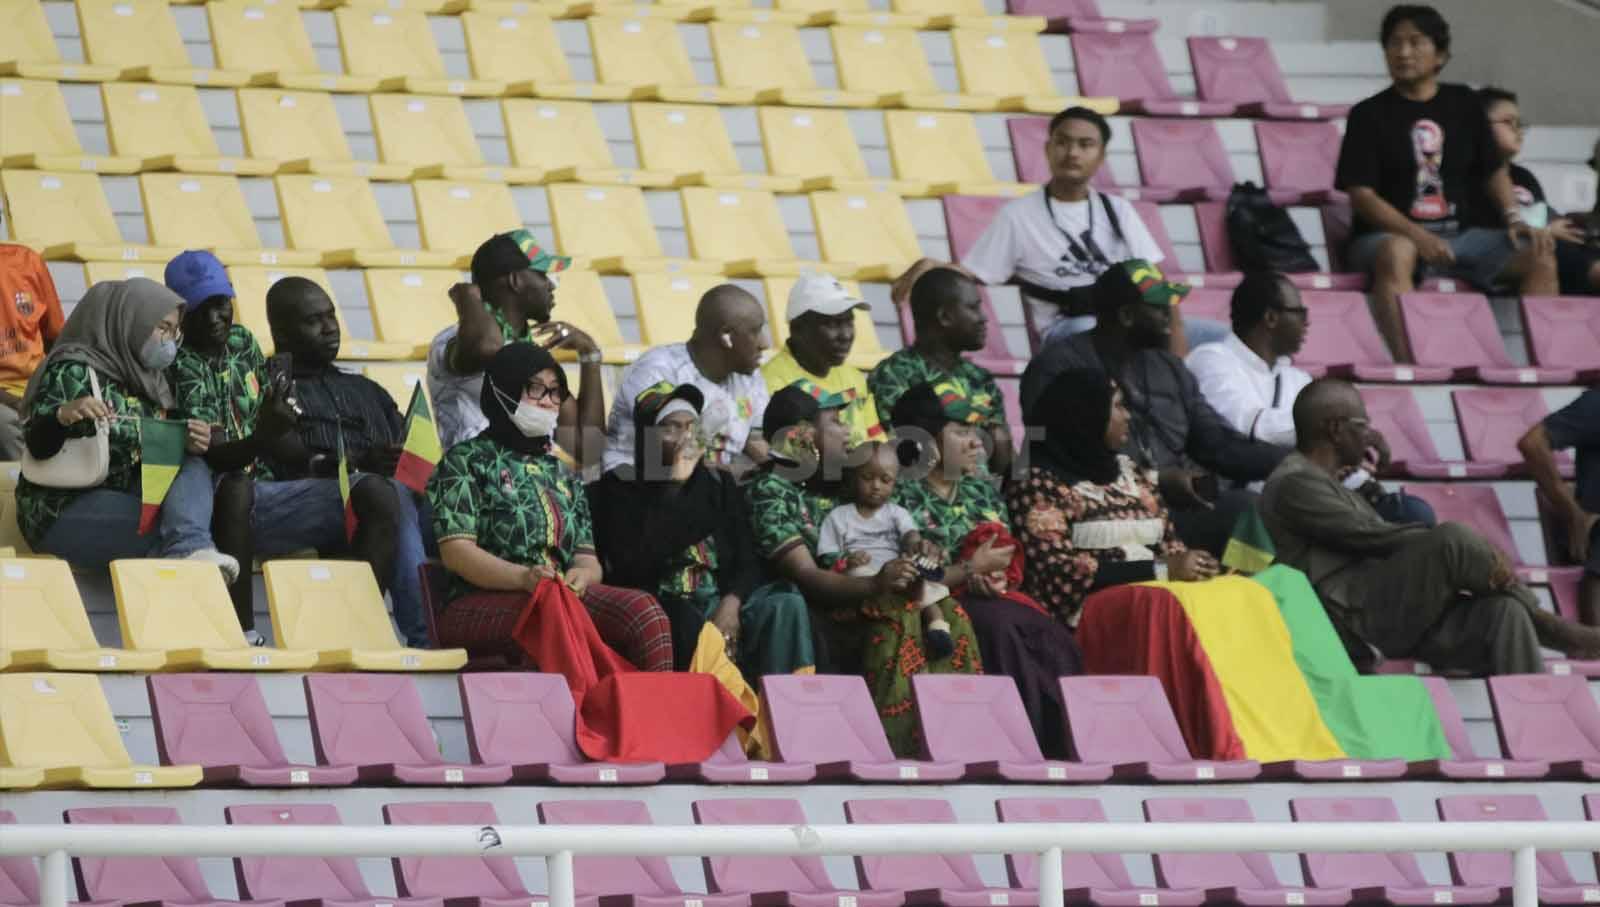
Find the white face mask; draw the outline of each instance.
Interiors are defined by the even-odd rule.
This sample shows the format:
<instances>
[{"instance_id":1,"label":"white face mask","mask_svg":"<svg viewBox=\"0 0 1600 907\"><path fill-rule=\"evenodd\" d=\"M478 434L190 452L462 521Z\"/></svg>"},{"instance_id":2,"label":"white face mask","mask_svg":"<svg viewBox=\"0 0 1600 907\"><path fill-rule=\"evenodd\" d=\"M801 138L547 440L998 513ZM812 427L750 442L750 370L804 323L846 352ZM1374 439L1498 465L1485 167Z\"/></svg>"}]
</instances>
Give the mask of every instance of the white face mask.
<instances>
[{"instance_id":1,"label":"white face mask","mask_svg":"<svg viewBox=\"0 0 1600 907\"><path fill-rule=\"evenodd\" d=\"M546 408L525 400L514 400L491 383L491 387L516 428L525 436L530 438L551 437L556 427L559 416L559 410Z\"/></svg>"}]
</instances>

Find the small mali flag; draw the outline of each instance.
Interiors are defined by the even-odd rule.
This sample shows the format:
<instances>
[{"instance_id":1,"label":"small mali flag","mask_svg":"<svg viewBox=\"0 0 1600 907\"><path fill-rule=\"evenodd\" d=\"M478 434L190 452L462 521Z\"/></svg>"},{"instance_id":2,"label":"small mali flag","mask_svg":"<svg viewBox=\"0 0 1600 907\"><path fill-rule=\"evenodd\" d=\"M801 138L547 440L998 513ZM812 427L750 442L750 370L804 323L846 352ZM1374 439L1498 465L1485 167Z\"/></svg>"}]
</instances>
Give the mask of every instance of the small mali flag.
<instances>
[{"instance_id":1,"label":"small mali flag","mask_svg":"<svg viewBox=\"0 0 1600 907\"><path fill-rule=\"evenodd\" d=\"M180 469L184 458L187 427L185 422L150 418L140 418L141 498L142 503L138 533L146 534L154 528L158 520L162 504Z\"/></svg>"},{"instance_id":2,"label":"small mali flag","mask_svg":"<svg viewBox=\"0 0 1600 907\"><path fill-rule=\"evenodd\" d=\"M427 483L443 453L429 404L419 381L414 387L407 413L404 446L396 466L395 479L418 494L425 493Z\"/></svg>"},{"instance_id":3,"label":"small mali flag","mask_svg":"<svg viewBox=\"0 0 1600 907\"><path fill-rule=\"evenodd\" d=\"M352 542L357 528L357 523L351 502L351 485L349 475L349 468L341 433L337 437L337 453L338 457L337 474L339 490L344 509L344 517L347 540Z\"/></svg>"},{"instance_id":4,"label":"small mali flag","mask_svg":"<svg viewBox=\"0 0 1600 907\"><path fill-rule=\"evenodd\" d=\"M1275 558L1275 546L1255 507L1251 507L1238 517L1221 559L1222 564L1245 574L1253 574L1265 569L1272 564Z\"/></svg>"}]
</instances>

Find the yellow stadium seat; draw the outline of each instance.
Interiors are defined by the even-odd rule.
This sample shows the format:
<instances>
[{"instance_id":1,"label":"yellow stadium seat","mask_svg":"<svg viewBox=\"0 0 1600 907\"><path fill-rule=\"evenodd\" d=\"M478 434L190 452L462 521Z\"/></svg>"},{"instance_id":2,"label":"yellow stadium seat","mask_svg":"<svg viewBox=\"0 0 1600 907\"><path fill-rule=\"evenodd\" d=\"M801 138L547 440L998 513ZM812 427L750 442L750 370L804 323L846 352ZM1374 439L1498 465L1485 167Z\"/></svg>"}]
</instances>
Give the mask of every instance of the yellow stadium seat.
<instances>
[{"instance_id":1,"label":"yellow stadium seat","mask_svg":"<svg viewBox=\"0 0 1600 907\"><path fill-rule=\"evenodd\" d=\"M726 261L725 273L734 276L798 275L803 270L822 270L847 276L855 272L855 265L846 263L822 264L800 260L796 257L774 195L766 191L702 187L690 187L681 192L690 249L696 259Z\"/></svg>"},{"instance_id":2,"label":"yellow stadium seat","mask_svg":"<svg viewBox=\"0 0 1600 907\"><path fill-rule=\"evenodd\" d=\"M325 272L316 267L270 267L250 265L234 265L227 269L235 291L235 322L244 325L252 331L264 354L271 355L274 350L266 308L266 295L271 286L285 277L296 276L311 280L323 288L334 302L334 312L340 328L341 344L339 355L340 360L409 360L416 352L410 344L393 344L357 338L352 335Z\"/></svg>"},{"instance_id":3,"label":"yellow stadium seat","mask_svg":"<svg viewBox=\"0 0 1600 907\"><path fill-rule=\"evenodd\" d=\"M378 90L381 81L375 77L325 72L321 69L298 9L291 3L268 3L257 0L221 0L205 4L217 63L226 69L251 73L251 84L292 89L368 93Z\"/></svg>"},{"instance_id":4,"label":"yellow stadium seat","mask_svg":"<svg viewBox=\"0 0 1600 907\"><path fill-rule=\"evenodd\" d=\"M870 311L858 309L855 313L856 337L847 364L868 371L889 354L880 341ZM763 282L774 347L780 350L789 338L786 311L788 297L797 277L768 277ZM842 281L846 289L855 298L862 298L861 287L854 281Z\"/></svg>"},{"instance_id":5,"label":"yellow stadium seat","mask_svg":"<svg viewBox=\"0 0 1600 907\"><path fill-rule=\"evenodd\" d=\"M584 18L594 14L596 4L590 0L467 0L467 10L471 12L487 12L499 15L520 16L533 15L553 19Z\"/></svg>"},{"instance_id":6,"label":"yellow stadium seat","mask_svg":"<svg viewBox=\"0 0 1600 907\"><path fill-rule=\"evenodd\" d=\"M847 111L830 109L762 107L757 110L766 160L773 172L803 178L805 189L836 189L844 191L884 191L910 196L922 196L930 193L929 184L901 179L876 179L871 177L850 125Z\"/></svg>"},{"instance_id":7,"label":"yellow stadium seat","mask_svg":"<svg viewBox=\"0 0 1600 907\"><path fill-rule=\"evenodd\" d=\"M52 559L22 559L9 556L0 559L0 670L109 671L159 671L166 663L165 653L101 647L93 633L69 565L64 561Z\"/></svg>"},{"instance_id":8,"label":"yellow stadium seat","mask_svg":"<svg viewBox=\"0 0 1600 907\"><path fill-rule=\"evenodd\" d=\"M340 0L351 7L366 8L380 8L392 10L403 10L429 14L448 14L455 13L467 8L467 0Z\"/></svg>"},{"instance_id":9,"label":"yellow stadium seat","mask_svg":"<svg viewBox=\"0 0 1600 907\"><path fill-rule=\"evenodd\" d=\"M676 184L686 186L721 186L744 189L760 189L777 192L795 192L801 189L801 179L743 172L718 107L711 105L684 105L649 103L636 103L629 106L640 162L649 170L674 174Z\"/></svg>"},{"instance_id":10,"label":"yellow stadium seat","mask_svg":"<svg viewBox=\"0 0 1600 907\"><path fill-rule=\"evenodd\" d=\"M289 645L316 650L318 670L407 671L453 671L463 666L468 658L464 649L421 650L403 647L397 639L376 580L366 562L354 561L279 559L265 563L263 570L275 638Z\"/></svg>"},{"instance_id":11,"label":"yellow stadium seat","mask_svg":"<svg viewBox=\"0 0 1600 907\"><path fill-rule=\"evenodd\" d=\"M456 266L466 268L476 247L486 235L523 228L523 222L509 189L504 183L437 180L416 180L412 185L415 196L421 242L425 247L438 253L457 255Z\"/></svg>"},{"instance_id":12,"label":"yellow stadium seat","mask_svg":"<svg viewBox=\"0 0 1600 907\"><path fill-rule=\"evenodd\" d=\"M257 176L271 174L277 170L277 161L222 156L195 88L191 86L122 82L107 82L100 85L106 113L106 123L112 149L118 154L141 159L145 170L175 170L187 173L220 173Z\"/></svg>"},{"instance_id":13,"label":"yellow stadium seat","mask_svg":"<svg viewBox=\"0 0 1600 907\"><path fill-rule=\"evenodd\" d=\"M829 30L840 82L847 90L878 91L882 96L882 106L928 109L947 109L989 111L997 109L999 100L993 97L940 92L922 48L917 32L909 29L836 25Z\"/></svg>"},{"instance_id":14,"label":"yellow stadium seat","mask_svg":"<svg viewBox=\"0 0 1600 907\"><path fill-rule=\"evenodd\" d=\"M235 176L171 173L144 173L138 177L149 235L158 244L183 248L209 248L226 264L316 265L320 260L320 253L294 250L269 250L262 248L255 223Z\"/></svg>"},{"instance_id":15,"label":"yellow stadium seat","mask_svg":"<svg viewBox=\"0 0 1600 907\"><path fill-rule=\"evenodd\" d=\"M706 275L657 273L632 274L631 279L642 342L651 347L687 341L693 332L695 311L700 298L708 291L722 282L720 278Z\"/></svg>"},{"instance_id":16,"label":"yellow stadium seat","mask_svg":"<svg viewBox=\"0 0 1600 907\"><path fill-rule=\"evenodd\" d=\"M505 92L505 83L484 79L461 79L449 77L433 37L427 16L421 10L386 7L347 6L334 11L345 69L353 74L380 78L382 90L427 94L478 96L497 96Z\"/></svg>"},{"instance_id":17,"label":"yellow stadium seat","mask_svg":"<svg viewBox=\"0 0 1600 907\"><path fill-rule=\"evenodd\" d=\"M891 7L896 13L927 18L929 26L933 28L979 27L988 29L1035 33L1043 31L1047 24L1045 17L1004 15L990 16L982 0L891 0Z\"/></svg>"},{"instance_id":18,"label":"yellow stadium seat","mask_svg":"<svg viewBox=\"0 0 1600 907\"><path fill-rule=\"evenodd\" d=\"M0 544L14 553L28 554L31 550L21 532L18 522L18 508L15 492L15 480L8 486L0 486ZM0 464L0 469L11 470L18 470L18 464L14 463Z\"/></svg>"},{"instance_id":19,"label":"yellow stadium seat","mask_svg":"<svg viewBox=\"0 0 1600 907\"><path fill-rule=\"evenodd\" d=\"M104 789L171 788L193 787L202 781L202 768L197 765L157 766L132 763L97 677L87 674L49 673L0 674L0 772L0 787L11 786L10 782L26 779L28 771L43 772L32 786Z\"/></svg>"},{"instance_id":20,"label":"yellow stadium seat","mask_svg":"<svg viewBox=\"0 0 1600 907\"><path fill-rule=\"evenodd\" d=\"M0 169L0 185L6 197L9 229L14 240L40 249L46 258L85 261L139 261L164 263L183 250L183 246L158 246L127 243L123 239L96 174Z\"/></svg>"},{"instance_id":21,"label":"yellow stadium seat","mask_svg":"<svg viewBox=\"0 0 1600 907\"><path fill-rule=\"evenodd\" d=\"M555 299L554 319L567 322L589 334L601 346L603 363L610 365L626 365L637 359L647 348L642 344L626 343L598 273L585 270L571 270L561 273ZM557 359L566 358L558 350Z\"/></svg>"},{"instance_id":22,"label":"yellow stadium seat","mask_svg":"<svg viewBox=\"0 0 1600 907\"><path fill-rule=\"evenodd\" d=\"M976 95L998 97L1000 110L1053 114L1070 106L1085 106L1106 114L1116 113L1118 105L1117 98L1065 97L1058 92L1037 35L1025 32L972 28L955 28L950 33L958 77L964 91Z\"/></svg>"},{"instance_id":23,"label":"yellow stadium seat","mask_svg":"<svg viewBox=\"0 0 1600 907\"><path fill-rule=\"evenodd\" d=\"M504 99L502 106L512 157L520 165L543 169L548 181L632 185L644 187L665 187L675 184L674 174L616 167L592 106L588 101L552 100Z\"/></svg>"},{"instance_id":24,"label":"yellow stadium seat","mask_svg":"<svg viewBox=\"0 0 1600 907\"><path fill-rule=\"evenodd\" d=\"M164 281L164 265L151 262L126 263L122 262L99 261L85 263L86 285L91 286L97 283L110 280L126 280L136 278L143 278L160 282Z\"/></svg>"},{"instance_id":25,"label":"yellow stadium seat","mask_svg":"<svg viewBox=\"0 0 1600 907\"><path fill-rule=\"evenodd\" d=\"M78 139L58 83L50 80L20 79L0 79L0 167L45 170L84 171L122 174L138 172L142 162L136 157L85 154Z\"/></svg>"},{"instance_id":26,"label":"yellow stadium seat","mask_svg":"<svg viewBox=\"0 0 1600 907\"><path fill-rule=\"evenodd\" d=\"M902 199L897 195L881 192L852 192L825 191L812 193L810 199L821 253L825 261L853 260L862 263L853 276L862 280L892 280L923 255Z\"/></svg>"},{"instance_id":27,"label":"yellow stadium seat","mask_svg":"<svg viewBox=\"0 0 1600 907\"><path fill-rule=\"evenodd\" d=\"M989 167L973 115L962 112L897 111L885 112L885 121L892 164L898 177L927 182L933 194L959 193L973 195L1018 196L1038 189L1035 185L995 180Z\"/></svg>"},{"instance_id":28,"label":"yellow stadium seat","mask_svg":"<svg viewBox=\"0 0 1600 907\"><path fill-rule=\"evenodd\" d=\"M465 13L460 16L471 66L475 77L505 83L508 95L590 100L621 100L633 96L633 91L628 86L575 82L549 17L536 4L526 11L515 8L524 4L507 4Z\"/></svg>"},{"instance_id":29,"label":"yellow stadium seat","mask_svg":"<svg viewBox=\"0 0 1600 907\"><path fill-rule=\"evenodd\" d=\"M326 266L397 267L452 267L458 257L455 253L397 249L393 244L389 231L368 182L359 176L279 175L275 182L285 240L296 251L312 253Z\"/></svg>"},{"instance_id":30,"label":"yellow stadium seat","mask_svg":"<svg viewBox=\"0 0 1600 907\"><path fill-rule=\"evenodd\" d=\"M686 50L678 36L675 23L669 18L639 13L628 7L628 13L595 16L587 20L597 74L601 82L629 86L635 89L634 98L686 103L748 104L755 100L754 90L698 84Z\"/></svg>"},{"instance_id":31,"label":"yellow stadium seat","mask_svg":"<svg viewBox=\"0 0 1600 907\"><path fill-rule=\"evenodd\" d=\"M119 78L123 69L117 66L68 63L62 61L42 2L12 2L0 5L0 75L59 81L100 81Z\"/></svg>"},{"instance_id":32,"label":"yellow stadium seat","mask_svg":"<svg viewBox=\"0 0 1600 907\"><path fill-rule=\"evenodd\" d=\"M424 359L433 339L441 330L457 321L456 309L448 294L451 287L464 279L458 270L368 269L363 274L375 333L385 342L411 345L416 359Z\"/></svg>"},{"instance_id":33,"label":"yellow stadium seat","mask_svg":"<svg viewBox=\"0 0 1600 907\"><path fill-rule=\"evenodd\" d=\"M77 0L76 9L85 56L91 63L112 65L123 69L123 77L152 82L231 87L249 84L250 72L194 67L190 62L183 41L165 0Z\"/></svg>"},{"instance_id":34,"label":"yellow stadium seat","mask_svg":"<svg viewBox=\"0 0 1600 907\"><path fill-rule=\"evenodd\" d=\"M368 97L380 156L387 162L412 166L416 177L518 183L537 183L543 180L543 171L530 167L503 167L486 165L460 99L455 97L394 94L373 94Z\"/></svg>"},{"instance_id":35,"label":"yellow stadium seat","mask_svg":"<svg viewBox=\"0 0 1600 907\"><path fill-rule=\"evenodd\" d=\"M16 548L9 546L0 547L0 558L10 558L16 556ZM0 516L3 516L3 510L0 510Z\"/></svg>"},{"instance_id":36,"label":"yellow stadium seat","mask_svg":"<svg viewBox=\"0 0 1600 907\"><path fill-rule=\"evenodd\" d=\"M252 158L277 161L279 173L309 173L328 176L354 176L376 180L408 180L413 170L410 166L354 160L330 94L319 91L296 91L272 88L248 88L237 91L244 147ZM211 3L209 9L230 5L225 3Z\"/></svg>"},{"instance_id":37,"label":"yellow stadium seat","mask_svg":"<svg viewBox=\"0 0 1600 907\"><path fill-rule=\"evenodd\" d=\"M425 397L428 395L425 363L402 363L368 364L361 369L363 375L381 386L405 413L412 395L416 388L421 387Z\"/></svg>"},{"instance_id":38,"label":"yellow stadium seat","mask_svg":"<svg viewBox=\"0 0 1600 907\"><path fill-rule=\"evenodd\" d=\"M565 254L582 256L590 260L594 269L603 273L625 273L659 271L688 271L702 273L722 273L723 263L719 261L680 260L665 258L658 236L649 216L641 190L633 186L591 186L576 184L553 184L547 188L556 245Z\"/></svg>"},{"instance_id":39,"label":"yellow stadium seat","mask_svg":"<svg viewBox=\"0 0 1600 907\"><path fill-rule=\"evenodd\" d=\"M721 83L728 87L755 91L758 103L805 106L870 107L879 105L880 97L877 92L863 91L855 92L819 88L796 27L792 24L725 20L720 18L708 25L713 55Z\"/></svg>"},{"instance_id":40,"label":"yellow stadium seat","mask_svg":"<svg viewBox=\"0 0 1600 907\"><path fill-rule=\"evenodd\" d=\"M779 11L806 16L804 24L817 26L839 24L858 25L863 27L916 29L930 27L931 16L875 10L871 7L870 0L776 0L775 7Z\"/></svg>"},{"instance_id":41,"label":"yellow stadium seat","mask_svg":"<svg viewBox=\"0 0 1600 907\"><path fill-rule=\"evenodd\" d=\"M307 670L317 662L315 652L250 646L244 637L220 572L214 565L198 561L151 559L116 559L110 566L123 640L136 650L165 652L169 670Z\"/></svg>"}]
</instances>

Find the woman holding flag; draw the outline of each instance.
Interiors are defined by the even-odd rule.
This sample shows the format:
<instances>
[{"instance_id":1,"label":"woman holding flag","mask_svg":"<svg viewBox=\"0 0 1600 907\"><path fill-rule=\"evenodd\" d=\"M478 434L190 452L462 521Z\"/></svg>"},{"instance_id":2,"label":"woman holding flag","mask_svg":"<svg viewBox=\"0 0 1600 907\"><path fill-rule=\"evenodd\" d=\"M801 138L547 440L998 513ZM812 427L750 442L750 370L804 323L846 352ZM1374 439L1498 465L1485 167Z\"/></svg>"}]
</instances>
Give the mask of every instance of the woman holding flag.
<instances>
[{"instance_id":1,"label":"woman holding flag","mask_svg":"<svg viewBox=\"0 0 1600 907\"><path fill-rule=\"evenodd\" d=\"M23 405L26 451L17 491L19 526L32 548L82 566L103 567L118 558L154 556L198 559L217 564L229 582L237 576L239 563L212 547L209 522L212 490L209 470L200 458L210 446L210 429L204 421L166 419L175 399L166 371L176 357L181 340L182 299L157 282L138 278L98 283L89 289L67 320L60 337L27 386Z\"/></svg>"}]
</instances>

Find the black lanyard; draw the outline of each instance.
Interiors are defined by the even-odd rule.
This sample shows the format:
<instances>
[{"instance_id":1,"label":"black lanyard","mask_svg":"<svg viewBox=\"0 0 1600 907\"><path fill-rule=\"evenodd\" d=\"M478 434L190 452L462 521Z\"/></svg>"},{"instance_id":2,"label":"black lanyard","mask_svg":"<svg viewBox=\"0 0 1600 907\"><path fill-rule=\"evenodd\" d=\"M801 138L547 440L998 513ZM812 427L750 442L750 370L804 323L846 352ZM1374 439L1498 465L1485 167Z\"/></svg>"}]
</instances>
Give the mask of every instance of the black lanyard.
<instances>
[{"instance_id":1,"label":"black lanyard","mask_svg":"<svg viewBox=\"0 0 1600 907\"><path fill-rule=\"evenodd\" d=\"M1081 235L1081 245L1079 238L1075 238L1054 218L1053 205L1047 185L1043 190L1043 198L1049 221L1067 241L1071 257L1080 265L1087 266L1100 265L1102 271L1111 264L1093 239L1095 215L1094 190L1088 190L1086 198L1088 209L1088 227ZM1069 255L1063 254L1060 260L1067 261Z\"/></svg>"}]
</instances>

